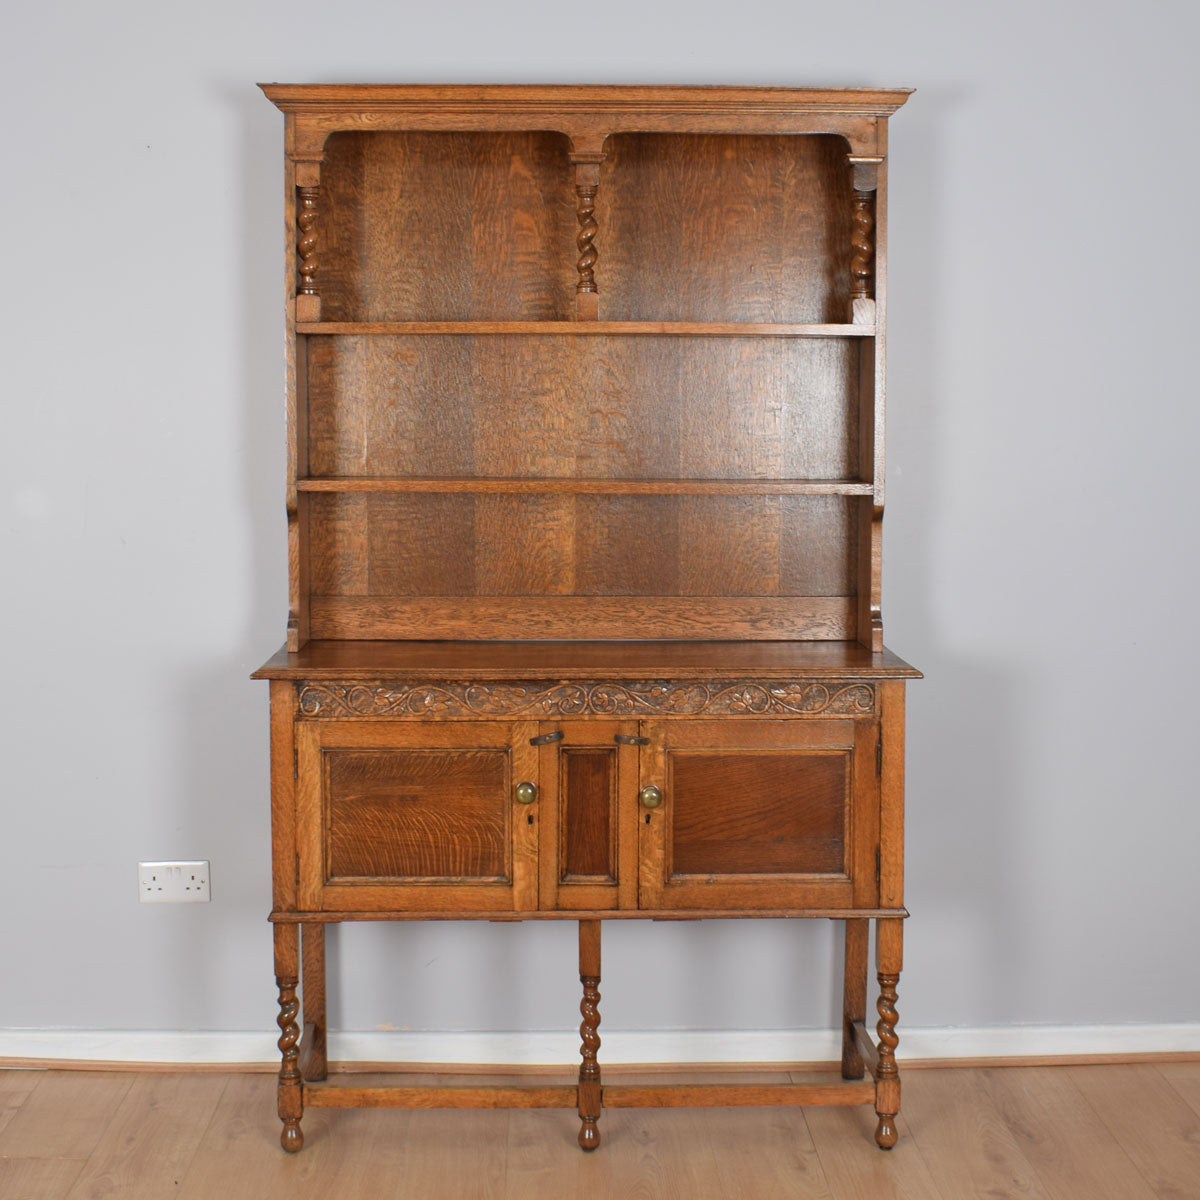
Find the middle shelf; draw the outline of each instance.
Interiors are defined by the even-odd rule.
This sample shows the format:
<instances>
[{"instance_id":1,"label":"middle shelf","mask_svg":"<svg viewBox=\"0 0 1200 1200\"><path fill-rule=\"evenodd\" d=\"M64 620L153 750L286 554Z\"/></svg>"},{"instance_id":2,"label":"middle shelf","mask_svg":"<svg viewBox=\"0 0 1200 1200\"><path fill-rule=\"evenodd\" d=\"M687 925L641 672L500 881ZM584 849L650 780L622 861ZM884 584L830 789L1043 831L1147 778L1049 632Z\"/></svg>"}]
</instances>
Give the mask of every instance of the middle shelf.
<instances>
[{"instance_id":1,"label":"middle shelf","mask_svg":"<svg viewBox=\"0 0 1200 1200\"><path fill-rule=\"evenodd\" d=\"M873 495L874 485L870 481L838 479L617 479L495 477L302 477L295 482L298 492L355 492L383 493L396 492L455 493L696 495Z\"/></svg>"},{"instance_id":2,"label":"middle shelf","mask_svg":"<svg viewBox=\"0 0 1200 1200\"><path fill-rule=\"evenodd\" d=\"M874 324L746 322L609 321L547 320L523 321L476 321L383 321L349 322L343 321L297 322L297 334L335 336L361 335L507 335L574 336L652 336L834 338L838 337L867 338L877 335Z\"/></svg>"}]
</instances>

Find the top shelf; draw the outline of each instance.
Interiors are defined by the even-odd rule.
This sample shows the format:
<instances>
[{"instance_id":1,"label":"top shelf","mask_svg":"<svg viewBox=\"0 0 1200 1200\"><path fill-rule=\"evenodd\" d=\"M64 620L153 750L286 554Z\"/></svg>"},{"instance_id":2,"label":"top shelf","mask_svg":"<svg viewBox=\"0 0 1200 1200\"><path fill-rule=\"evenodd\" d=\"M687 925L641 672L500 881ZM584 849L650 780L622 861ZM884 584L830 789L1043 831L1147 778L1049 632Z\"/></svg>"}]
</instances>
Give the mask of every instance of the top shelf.
<instances>
[{"instance_id":1,"label":"top shelf","mask_svg":"<svg viewBox=\"0 0 1200 1200\"><path fill-rule=\"evenodd\" d=\"M296 322L296 333L311 335L504 335L677 336L820 338L870 338L876 335L875 324L812 324L720 322L592 321L411 321L389 322Z\"/></svg>"},{"instance_id":2,"label":"top shelf","mask_svg":"<svg viewBox=\"0 0 1200 1200\"><path fill-rule=\"evenodd\" d=\"M252 675L255 679L348 680L400 679L413 682L464 679L560 680L573 675L594 680L674 680L752 677L790 679L835 675L841 679L920 678L920 673L887 649L874 653L853 641L750 641L634 640L421 641L417 640L312 640L294 654L282 649Z\"/></svg>"},{"instance_id":3,"label":"top shelf","mask_svg":"<svg viewBox=\"0 0 1200 1200\"><path fill-rule=\"evenodd\" d=\"M271 82L257 85L280 110L317 115L344 113L360 120L363 110L422 111L433 125L440 114L456 129L466 112L475 126L485 123L487 115L517 116L518 121L541 120L548 111L568 125L566 116L594 120L598 114L634 114L634 128L641 129L653 118L671 125L698 114L732 115L748 128L768 120L773 112L819 114L834 113L889 116L905 103L913 88L611 85L290 84Z\"/></svg>"}]
</instances>

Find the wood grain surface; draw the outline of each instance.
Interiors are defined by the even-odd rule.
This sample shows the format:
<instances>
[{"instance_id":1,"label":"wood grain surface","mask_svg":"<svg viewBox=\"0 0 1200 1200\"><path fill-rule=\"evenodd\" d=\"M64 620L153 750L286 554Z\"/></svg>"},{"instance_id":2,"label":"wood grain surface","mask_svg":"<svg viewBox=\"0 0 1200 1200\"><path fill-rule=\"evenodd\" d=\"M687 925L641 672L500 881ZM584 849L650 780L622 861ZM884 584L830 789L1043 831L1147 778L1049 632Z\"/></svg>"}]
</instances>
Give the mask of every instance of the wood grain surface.
<instances>
[{"instance_id":1,"label":"wood grain surface","mask_svg":"<svg viewBox=\"0 0 1200 1200\"><path fill-rule=\"evenodd\" d=\"M691 596L593 597L584 595L476 597L458 595L418 597L318 596L312 602L312 630L317 636L334 640L436 638L454 641L473 638L544 640L594 638L620 639L634 628L648 639L723 640L736 636L751 640L842 640L856 636L854 597L831 596L801 597L695 597Z\"/></svg>"},{"instance_id":2,"label":"wood grain surface","mask_svg":"<svg viewBox=\"0 0 1200 1200\"><path fill-rule=\"evenodd\" d=\"M639 905L643 910L732 909L835 907L853 897L866 908L874 892L873 855L877 827L878 793L873 766L867 767L868 744L853 722L821 721L793 722L695 720L687 722L666 719L641 722L649 743L642 756L642 781L662 787L663 806L648 813L639 829L641 840Z\"/></svg>"},{"instance_id":3,"label":"wood grain surface","mask_svg":"<svg viewBox=\"0 0 1200 1200\"><path fill-rule=\"evenodd\" d=\"M573 879L616 880L616 863L615 858L617 753L614 749L565 749L561 755L561 814L562 844L560 864L560 881Z\"/></svg>"},{"instance_id":4,"label":"wood grain surface","mask_svg":"<svg viewBox=\"0 0 1200 1200\"><path fill-rule=\"evenodd\" d=\"M843 320L849 304L851 191L844 139L835 137L701 136L620 132L609 139L601 171L598 244L601 255L600 319L609 320L718 320L828 322Z\"/></svg>"},{"instance_id":5,"label":"wood grain surface","mask_svg":"<svg viewBox=\"0 0 1200 1200\"><path fill-rule=\"evenodd\" d=\"M845 844L849 794L849 753L804 753L772 752L749 754L723 749L720 753L676 752L670 756L671 821L670 856L671 874L698 875L782 873L843 873L846 869Z\"/></svg>"},{"instance_id":6,"label":"wood grain surface","mask_svg":"<svg viewBox=\"0 0 1200 1200\"><path fill-rule=\"evenodd\" d=\"M507 877L508 755L502 750L329 751L326 755L328 821L327 844L329 876L333 878L408 878L431 877L499 879Z\"/></svg>"},{"instance_id":7,"label":"wood grain surface","mask_svg":"<svg viewBox=\"0 0 1200 1200\"><path fill-rule=\"evenodd\" d=\"M717 677L759 676L765 678L826 676L844 679L920 678L920 672L890 651L874 653L853 641L795 642L652 640L543 642L513 641L417 641L312 641L302 650L291 654L282 648L256 673L255 678L286 679L442 678L447 679L554 679L565 673L600 679L638 679L673 678L708 680Z\"/></svg>"},{"instance_id":8,"label":"wood grain surface","mask_svg":"<svg viewBox=\"0 0 1200 1200\"><path fill-rule=\"evenodd\" d=\"M790 337L806 338L817 337L874 338L876 330L867 324L721 321L713 322L637 321L404 321L386 322L296 321L296 333L303 335L450 335L597 336L628 335L653 336Z\"/></svg>"},{"instance_id":9,"label":"wood grain surface","mask_svg":"<svg viewBox=\"0 0 1200 1200\"><path fill-rule=\"evenodd\" d=\"M1048 1200L1193 1200L1200 1113L1181 1096L1200 1093L1200 1063L1144 1067L1013 1068L983 1072L942 1069L909 1073L899 1145L884 1155L869 1143L874 1114L865 1108L741 1109L608 1109L603 1117L604 1147L595 1156L579 1154L574 1114L554 1109L492 1110L315 1110L306 1116L308 1147L296 1158L278 1151L270 1076L247 1074L211 1076L219 1095L186 1104L187 1085L168 1084L160 1117L145 1105L156 1092L131 1085L115 1103L103 1072L74 1073L78 1085L62 1089L62 1072L0 1072L0 1094L11 1095L6 1076L33 1076L18 1112L45 1086L57 1102L39 1107L22 1146L5 1145L0 1160L0 1190L13 1200L88 1200L117 1194L129 1200L210 1200L215 1196L254 1196L260 1200L373 1200L381 1196L421 1195L426 1200L554 1200L591 1195L636 1196L641 1200L728 1200L729 1196L794 1197L809 1200L961 1200L963 1196L1044 1197ZM788 1076L758 1069L738 1076L658 1073L662 1083L778 1085ZM64 1146L51 1135L58 1123L84 1133L78 1158L42 1153ZM651 1082L653 1078L606 1070L611 1087ZM408 1076L413 1086L468 1082L463 1076ZM532 1076L537 1085L554 1086L555 1076ZM565 1069L556 1079L567 1089L574 1083ZM479 1077L479 1082L502 1083L508 1076ZM1104 1117L1091 1100L1102 1093Z\"/></svg>"},{"instance_id":10,"label":"wood grain surface","mask_svg":"<svg viewBox=\"0 0 1200 1200\"><path fill-rule=\"evenodd\" d=\"M161 1074L136 1076L67 1195L68 1200L99 1200L103 1197L164 1197L173 1195L194 1156L227 1085L229 1078L219 1075Z\"/></svg>"},{"instance_id":11,"label":"wood grain surface","mask_svg":"<svg viewBox=\"0 0 1200 1200\"><path fill-rule=\"evenodd\" d=\"M623 495L827 495L870 496L873 491L872 483L846 479L754 479L667 479L621 480L588 478L460 477L331 476L296 480L297 492L358 493L412 492L425 493Z\"/></svg>"},{"instance_id":12,"label":"wood grain surface","mask_svg":"<svg viewBox=\"0 0 1200 1200\"><path fill-rule=\"evenodd\" d=\"M415 904L441 910L513 912L537 907L537 806L517 803L516 783L538 778L537 751L528 741L538 728L535 722L492 722L409 724L366 720L349 722L310 722L297 725L297 830L299 906L303 911L386 911Z\"/></svg>"},{"instance_id":13,"label":"wood grain surface","mask_svg":"<svg viewBox=\"0 0 1200 1200\"><path fill-rule=\"evenodd\" d=\"M847 338L784 339L737 337L526 336L498 335L488 337L361 335L312 338L309 343L309 469L313 476L454 476L630 479L855 478L859 469L858 409L859 341Z\"/></svg>"},{"instance_id":14,"label":"wood grain surface","mask_svg":"<svg viewBox=\"0 0 1200 1200\"><path fill-rule=\"evenodd\" d=\"M109 1120L125 1098L134 1082L133 1075L117 1073L90 1073L54 1072L42 1079L30 1090L0 1132L0 1158L11 1157L44 1159L63 1158L87 1159L95 1151Z\"/></svg>"},{"instance_id":15,"label":"wood grain surface","mask_svg":"<svg viewBox=\"0 0 1200 1200\"><path fill-rule=\"evenodd\" d=\"M851 540L855 517L853 500L835 496L606 496L317 493L311 496L312 597L457 595L468 596L852 596L854 584Z\"/></svg>"},{"instance_id":16,"label":"wood grain surface","mask_svg":"<svg viewBox=\"0 0 1200 1200\"><path fill-rule=\"evenodd\" d=\"M567 319L574 288L573 264L567 252L575 237L574 196L567 159L567 140L562 134L470 132L436 134L343 132L328 138L322 170L322 317L330 321L451 320L491 319L512 320Z\"/></svg>"}]
</instances>

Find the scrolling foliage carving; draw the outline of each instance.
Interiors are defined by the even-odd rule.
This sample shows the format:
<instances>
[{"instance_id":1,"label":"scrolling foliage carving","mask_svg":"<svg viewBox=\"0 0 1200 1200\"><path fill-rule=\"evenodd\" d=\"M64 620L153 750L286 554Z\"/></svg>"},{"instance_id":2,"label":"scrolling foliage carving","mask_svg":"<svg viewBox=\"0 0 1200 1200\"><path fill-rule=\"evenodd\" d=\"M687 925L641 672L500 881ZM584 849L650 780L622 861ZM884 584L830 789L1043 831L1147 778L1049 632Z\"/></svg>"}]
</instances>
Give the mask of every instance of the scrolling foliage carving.
<instances>
[{"instance_id":1,"label":"scrolling foliage carving","mask_svg":"<svg viewBox=\"0 0 1200 1200\"><path fill-rule=\"evenodd\" d=\"M350 684L310 683L300 688L299 711L305 717L389 716L394 717L592 716L609 717L646 716L867 716L875 712L875 689L870 683L838 681L741 680L712 682L652 680L621 682L548 683L543 681L471 683L448 682L424 683L387 682Z\"/></svg>"}]
</instances>

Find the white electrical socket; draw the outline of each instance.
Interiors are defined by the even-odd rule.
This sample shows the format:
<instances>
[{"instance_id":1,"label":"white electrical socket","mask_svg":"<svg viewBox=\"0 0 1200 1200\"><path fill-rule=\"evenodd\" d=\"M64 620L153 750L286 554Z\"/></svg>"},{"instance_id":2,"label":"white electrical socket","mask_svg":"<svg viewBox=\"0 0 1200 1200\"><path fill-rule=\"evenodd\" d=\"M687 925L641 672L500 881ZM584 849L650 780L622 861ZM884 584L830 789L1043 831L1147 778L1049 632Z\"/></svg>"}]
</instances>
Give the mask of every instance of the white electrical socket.
<instances>
[{"instance_id":1,"label":"white electrical socket","mask_svg":"<svg viewBox=\"0 0 1200 1200\"><path fill-rule=\"evenodd\" d=\"M139 901L143 903L182 903L210 901L209 860L187 860L183 861L147 861L138 863Z\"/></svg>"}]
</instances>

